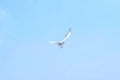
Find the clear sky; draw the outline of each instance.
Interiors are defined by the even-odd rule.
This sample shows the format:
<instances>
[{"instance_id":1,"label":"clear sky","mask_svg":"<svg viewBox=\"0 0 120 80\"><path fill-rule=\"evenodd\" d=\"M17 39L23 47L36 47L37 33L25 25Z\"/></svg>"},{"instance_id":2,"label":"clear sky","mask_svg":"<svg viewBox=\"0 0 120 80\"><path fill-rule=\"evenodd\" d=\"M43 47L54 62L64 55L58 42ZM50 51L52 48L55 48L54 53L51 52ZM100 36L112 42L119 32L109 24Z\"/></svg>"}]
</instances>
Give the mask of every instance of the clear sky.
<instances>
[{"instance_id":1,"label":"clear sky","mask_svg":"<svg viewBox=\"0 0 120 80\"><path fill-rule=\"evenodd\" d=\"M0 0L0 80L120 80L120 0ZM59 48L58 46L49 44L48 41L57 41L62 40L66 32L72 26L72 34L65 44L63 49Z\"/></svg>"}]
</instances>

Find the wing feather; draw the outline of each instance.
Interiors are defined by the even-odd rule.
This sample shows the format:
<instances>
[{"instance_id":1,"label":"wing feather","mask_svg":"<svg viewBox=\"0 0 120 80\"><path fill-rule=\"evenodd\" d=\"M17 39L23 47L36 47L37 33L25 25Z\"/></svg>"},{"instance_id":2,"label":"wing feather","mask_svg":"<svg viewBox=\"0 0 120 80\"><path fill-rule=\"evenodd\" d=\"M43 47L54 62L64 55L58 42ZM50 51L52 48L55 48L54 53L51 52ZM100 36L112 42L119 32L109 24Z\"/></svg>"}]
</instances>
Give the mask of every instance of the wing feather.
<instances>
[{"instance_id":1,"label":"wing feather","mask_svg":"<svg viewBox=\"0 0 120 80\"><path fill-rule=\"evenodd\" d=\"M59 42L53 42L49 41L50 44L59 44Z\"/></svg>"},{"instance_id":2,"label":"wing feather","mask_svg":"<svg viewBox=\"0 0 120 80\"><path fill-rule=\"evenodd\" d=\"M71 34L71 27L69 30L62 41L65 41Z\"/></svg>"}]
</instances>

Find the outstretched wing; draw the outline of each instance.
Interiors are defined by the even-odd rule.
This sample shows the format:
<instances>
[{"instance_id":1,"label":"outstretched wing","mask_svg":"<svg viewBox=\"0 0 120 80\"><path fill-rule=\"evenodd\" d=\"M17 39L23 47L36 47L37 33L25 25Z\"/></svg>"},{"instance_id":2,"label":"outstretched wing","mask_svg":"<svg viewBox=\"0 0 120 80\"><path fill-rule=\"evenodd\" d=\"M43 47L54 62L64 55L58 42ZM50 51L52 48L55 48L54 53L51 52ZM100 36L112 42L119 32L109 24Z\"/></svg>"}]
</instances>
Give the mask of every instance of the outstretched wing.
<instances>
[{"instance_id":1,"label":"outstretched wing","mask_svg":"<svg viewBox=\"0 0 120 80\"><path fill-rule=\"evenodd\" d=\"M70 28L66 35L65 34L65 38L61 41L65 41L71 34L71 28Z\"/></svg>"},{"instance_id":2,"label":"outstretched wing","mask_svg":"<svg viewBox=\"0 0 120 80\"><path fill-rule=\"evenodd\" d=\"M50 44L59 44L59 42L53 42L49 41Z\"/></svg>"}]
</instances>

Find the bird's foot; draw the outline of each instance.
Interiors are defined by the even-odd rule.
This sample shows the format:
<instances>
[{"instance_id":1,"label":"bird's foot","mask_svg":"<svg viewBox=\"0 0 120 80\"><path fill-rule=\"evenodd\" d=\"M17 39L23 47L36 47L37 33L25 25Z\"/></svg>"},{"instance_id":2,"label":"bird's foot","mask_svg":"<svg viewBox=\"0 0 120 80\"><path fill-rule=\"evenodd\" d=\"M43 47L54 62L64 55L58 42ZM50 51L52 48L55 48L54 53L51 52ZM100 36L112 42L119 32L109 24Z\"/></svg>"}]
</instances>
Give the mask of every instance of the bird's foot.
<instances>
[{"instance_id":1,"label":"bird's foot","mask_svg":"<svg viewBox=\"0 0 120 80\"><path fill-rule=\"evenodd\" d=\"M62 48L63 48L63 46L59 47Z\"/></svg>"}]
</instances>

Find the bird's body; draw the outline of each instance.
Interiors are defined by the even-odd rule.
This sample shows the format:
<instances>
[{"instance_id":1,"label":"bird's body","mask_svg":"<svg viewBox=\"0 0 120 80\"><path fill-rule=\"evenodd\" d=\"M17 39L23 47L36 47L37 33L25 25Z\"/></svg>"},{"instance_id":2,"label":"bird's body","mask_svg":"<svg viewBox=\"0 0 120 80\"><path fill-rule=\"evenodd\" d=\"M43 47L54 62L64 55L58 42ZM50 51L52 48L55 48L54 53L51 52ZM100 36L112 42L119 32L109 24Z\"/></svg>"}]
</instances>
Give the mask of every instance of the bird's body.
<instances>
[{"instance_id":1,"label":"bird's body","mask_svg":"<svg viewBox=\"0 0 120 80\"><path fill-rule=\"evenodd\" d=\"M63 48L63 46L65 42L65 41L71 34L71 28L70 28L66 35L65 36L65 37L62 41L58 42L48 42L52 44L56 44L62 48Z\"/></svg>"}]
</instances>

